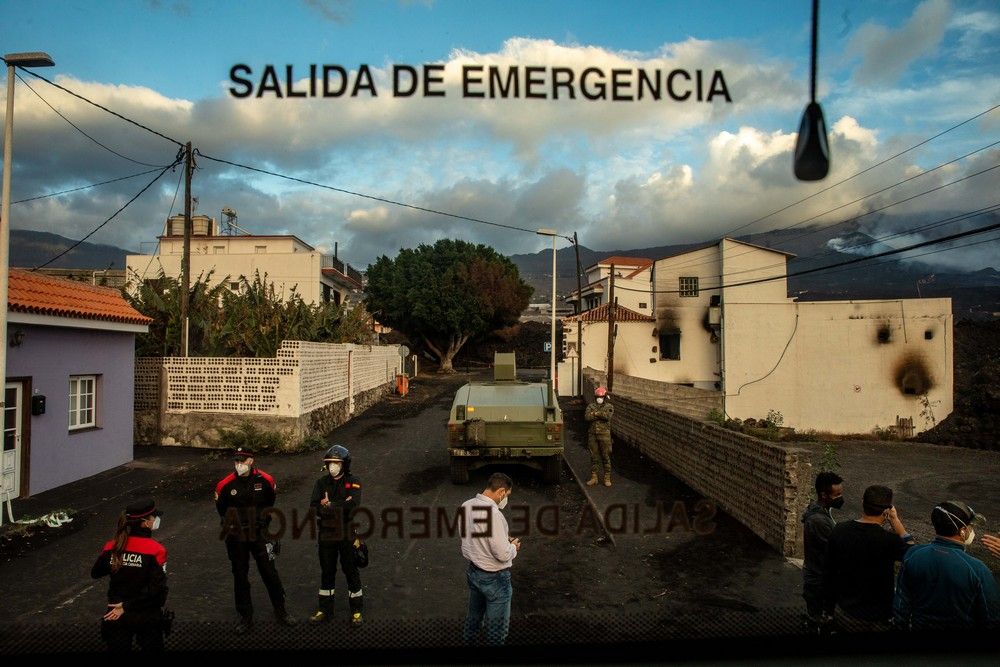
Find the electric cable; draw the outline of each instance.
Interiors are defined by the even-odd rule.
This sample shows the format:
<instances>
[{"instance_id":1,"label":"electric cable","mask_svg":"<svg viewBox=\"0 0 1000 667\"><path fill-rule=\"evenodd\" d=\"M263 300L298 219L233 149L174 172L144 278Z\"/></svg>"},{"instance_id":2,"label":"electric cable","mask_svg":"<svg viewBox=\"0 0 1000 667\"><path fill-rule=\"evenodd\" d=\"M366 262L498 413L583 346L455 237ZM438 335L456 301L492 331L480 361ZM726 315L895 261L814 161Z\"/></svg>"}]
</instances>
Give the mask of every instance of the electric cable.
<instances>
[{"instance_id":1,"label":"electric cable","mask_svg":"<svg viewBox=\"0 0 1000 667\"><path fill-rule=\"evenodd\" d=\"M185 147L183 143L159 132L110 109L50 80L43 76L31 70L18 66L19 69L85 102L119 118L133 125L173 143L182 148ZM175 166L169 165L168 168Z\"/></svg>"},{"instance_id":2,"label":"electric cable","mask_svg":"<svg viewBox=\"0 0 1000 667\"><path fill-rule=\"evenodd\" d=\"M22 203L38 200L84 190L100 186L130 179L156 172L163 167L159 166L155 168L127 176L121 177L87 185L69 189L40 195L10 202L12 205Z\"/></svg>"},{"instance_id":3,"label":"electric cable","mask_svg":"<svg viewBox=\"0 0 1000 667\"><path fill-rule=\"evenodd\" d=\"M381 202L401 207L443 216L527 233L536 234L536 230L484 220L411 204L373 195L370 195L307 180L211 156L203 153L196 149L195 153L209 160L247 170L332 191ZM569 238L561 235L557 235L563 238Z\"/></svg>"},{"instance_id":4,"label":"electric cable","mask_svg":"<svg viewBox=\"0 0 1000 667\"><path fill-rule=\"evenodd\" d=\"M167 166L163 169L145 186L134 196L103 222L81 239L77 241L47 261L32 268L31 271L36 271L47 266L73 250L110 222L151 187L170 169L180 163L180 159L173 164Z\"/></svg>"},{"instance_id":5,"label":"electric cable","mask_svg":"<svg viewBox=\"0 0 1000 667\"><path fill-rule=\"evenodd\" d=\"M121 158L139 165L160 168L167 166L162 164L152 164L133 159L118 152L99 141L82 129L54 107L15 71L15 74L20 81L44 103L55 113L81 134L102 148L115 155Z\"/></svg>"}]
</instances>

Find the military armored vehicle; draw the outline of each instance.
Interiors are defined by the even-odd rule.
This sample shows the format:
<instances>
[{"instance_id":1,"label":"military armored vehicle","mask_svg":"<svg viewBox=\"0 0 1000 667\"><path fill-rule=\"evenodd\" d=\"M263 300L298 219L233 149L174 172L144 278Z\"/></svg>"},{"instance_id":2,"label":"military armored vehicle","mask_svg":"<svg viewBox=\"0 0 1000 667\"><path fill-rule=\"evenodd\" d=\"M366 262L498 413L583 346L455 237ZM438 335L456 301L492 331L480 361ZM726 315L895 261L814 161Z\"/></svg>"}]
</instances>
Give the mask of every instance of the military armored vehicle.
<instances>
[{"instance_id":1,"label":"military armored vehicle","mask_svg":"<svg viewBox=\"0 0 1000 667\"><path fill-rule=\"evenodd\" d=\"M549 382L529 382L516 379L515 353L495 353L493 381L487 382L471 382L464 385L456 393L448 420L448 448L451 464L451 478L454 483L461 484L468 482L469 471L489 464L504 463L522 464L540 470L546 483L558 484L561 476L563 449L563 417Z\"/></svg>"}]
</instances>

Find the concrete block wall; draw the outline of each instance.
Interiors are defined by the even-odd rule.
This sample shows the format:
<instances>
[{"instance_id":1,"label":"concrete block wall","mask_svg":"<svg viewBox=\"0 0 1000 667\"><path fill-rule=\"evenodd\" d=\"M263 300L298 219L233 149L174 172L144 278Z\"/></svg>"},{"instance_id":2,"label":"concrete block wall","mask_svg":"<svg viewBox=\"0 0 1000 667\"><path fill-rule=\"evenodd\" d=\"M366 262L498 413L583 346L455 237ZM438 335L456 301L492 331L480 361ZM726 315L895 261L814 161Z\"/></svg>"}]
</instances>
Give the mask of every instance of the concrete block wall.
<instances>
[{"instance_id":1,"label":"concrete block wall","mask_svg":"<svg viewBox=\"0 0 1000 667\"><path fill-rule=\"evenodd\" d=\"M675 413L662 407L643 403L618 393L616 375L615 410L611 430L616 439L634 447L695 490L714 500L721 509L744 525L785 556L801 557L802 545L800 516L808 503L812 483L807 453L803 450L765 441ZM593 389L597 384L592 376L588 381L588 400L592 400Z\"/></svg>"},{"instance_id":2,"label":"concrete block wall","mask_svg":"<svg viewBox=\"0 0 1000 667\"><path fill-rule=\"evenodd\" d=\"M663 407L675 413L684 415L696 420L703 421L713 409L721 411L723 406L723 397L721 391L712 391L665 382L615 373L613 387L614 395L629 397L653 405ZM605 372L585 367L584 374L594 382L604 382Z\"/></svg>"},{"instance_id":3,"label":"concrete block wall","mask_svg":"<svg viewBox=\"0 0 1000 667\"><path fill-rule=\"evenodd\" d=\"M372 346L284 341L276 359L143 358L137 360L135 374L138 381L134 423L135 443L216 447L222 429L233 429L246 420L262 429L279 433L290 448L309 435L323 436L377 402L393 388L400 360L397 346ZM283 398L279 403L244 400L262 393L239 383L249 366L254 377L265 385L283 389L272 393L272 398ZM212 393L204 391L205 379L211 377ZM178 400L178 392L183 393L184 402Z\"/></svg>"}]
</instances>

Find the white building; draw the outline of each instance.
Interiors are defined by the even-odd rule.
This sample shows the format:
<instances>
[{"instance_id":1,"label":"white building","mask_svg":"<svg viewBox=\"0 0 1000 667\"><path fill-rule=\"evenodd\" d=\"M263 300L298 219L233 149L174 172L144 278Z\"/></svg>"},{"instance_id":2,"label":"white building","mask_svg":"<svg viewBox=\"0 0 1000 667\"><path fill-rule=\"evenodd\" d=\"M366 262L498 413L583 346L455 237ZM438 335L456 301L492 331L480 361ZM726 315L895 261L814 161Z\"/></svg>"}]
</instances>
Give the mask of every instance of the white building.
<instances>
[{"instance_id":1,"label":"white building","mask_svg":"<svg viewBox=\"0 0 1000 667\"><path fill-rule=\"evenodd\" d=\"M586 269L585 278L587 282L579 292L575 290L566 297L565 301L572 304L576 313L587 311L607 303L612 265L615 273L616 303L636 312L648 314L652 311L649 295L652 260L647 258L614 256L602 260Z\"/></svg>"},{"instance_id":2,"label":"white building","mask_svg":"<svg viewBox=\"0 0 1000 667\"><path fill-rule=\"evenodd\" d=\"M220 235L216 220L203 215L192 216L191 255L191 281L214 270L210 281L213 286L225 280L230 290L239 291L242 278L253 280L256 273L274 285L276 292L287 299L294 289L306 303L334 302L338 304L360 302L363 278L358 271L335 256L324 255L294 235ZM183 252L183 214L168 219L164 236L159 236L156 254L127 256L127 274L130 287L138 281L157 278L161 270L165 276L180 278Z\"/></svg>"},{"instance_id":3,"label":"white building","mask_svg":"<svg viewBox=\"0 0 1000 667\"><path fill-rule=\"evenodd\" d=\"M725 413L732 418L764 418L770 409L782 413L785 426L841 433L864 432L912 419L915 432L926 430L952 412L953 403L952 313L950 299L910 299L798 302L787 297L786 264L790 254L726 238L711 244L654 261L644 297L651 302L649 321L621 309L620 291L616 280L618 333L615 342L615 372L722 393ZM607 309L564 319L566 356L576 356L577 326L583 325L583 366L607 371Z\"/></svg>"}]
</instances>

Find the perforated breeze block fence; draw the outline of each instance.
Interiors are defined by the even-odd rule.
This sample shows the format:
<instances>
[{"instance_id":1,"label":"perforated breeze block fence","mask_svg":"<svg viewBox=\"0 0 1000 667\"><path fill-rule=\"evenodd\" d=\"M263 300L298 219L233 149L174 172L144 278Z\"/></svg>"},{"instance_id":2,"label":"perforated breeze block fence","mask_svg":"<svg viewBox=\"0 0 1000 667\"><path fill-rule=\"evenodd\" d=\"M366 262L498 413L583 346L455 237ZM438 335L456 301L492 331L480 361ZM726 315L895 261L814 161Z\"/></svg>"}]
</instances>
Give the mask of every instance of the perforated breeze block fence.
<instances>
[{"instance_id":1,"label":"perforated breeze block fence","mask_svg":"<svg viewBox=\"0 0 1000 667\"><path fill-rule=\"evenodd\" d=\"M802 546L800 517L808 502L812 486L811 471L806 450L765 441L676 413L662 407L646 403L618 394L619 378L616 374L612 431L615 438L637 449L693 489L717 502L718 506L784 555L801 557ZM586 399L592 400L598 377L588 373Z\"/></svg>"},{"instance_id":2,"label":"perforated breeze block fence","mask_svg":"<svg viewBox=\"0 0 1000 667\"><path fill-rule=\"evenodd\" d=\"M284 341L274 358L140 358L136 360L135 397L135 438L141 444L215 446L221 430L234 428L247 420L262 429L280 433L289 446L312 434L324 435L356 413L366 409L391 390L400 364L397 346L374 346Z\"/></svg>"}]
</instances>

